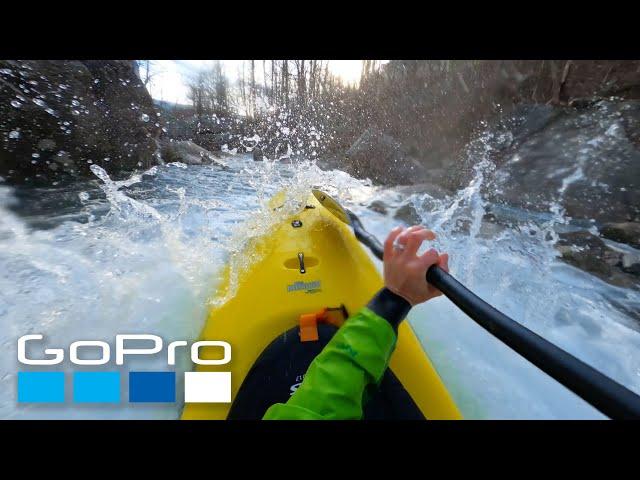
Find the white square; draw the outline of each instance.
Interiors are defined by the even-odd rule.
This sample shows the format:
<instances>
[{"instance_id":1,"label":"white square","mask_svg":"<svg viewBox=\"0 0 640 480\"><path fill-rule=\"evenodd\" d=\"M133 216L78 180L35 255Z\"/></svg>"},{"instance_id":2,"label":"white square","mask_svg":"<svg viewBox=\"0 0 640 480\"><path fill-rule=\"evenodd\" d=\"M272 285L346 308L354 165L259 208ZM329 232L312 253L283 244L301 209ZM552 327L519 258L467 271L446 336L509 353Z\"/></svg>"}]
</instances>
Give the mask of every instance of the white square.
<instances>
[{"instance_id":1,"label":"white square","mask_svg":"<svg viewBox=\"0 0 640 480\"><path fill-rule=\"evenodd\" d=\"M231 372L185 372L185 382L184 387L185 399L185 403L231 403Z\"/></svg>"}]
</instances>

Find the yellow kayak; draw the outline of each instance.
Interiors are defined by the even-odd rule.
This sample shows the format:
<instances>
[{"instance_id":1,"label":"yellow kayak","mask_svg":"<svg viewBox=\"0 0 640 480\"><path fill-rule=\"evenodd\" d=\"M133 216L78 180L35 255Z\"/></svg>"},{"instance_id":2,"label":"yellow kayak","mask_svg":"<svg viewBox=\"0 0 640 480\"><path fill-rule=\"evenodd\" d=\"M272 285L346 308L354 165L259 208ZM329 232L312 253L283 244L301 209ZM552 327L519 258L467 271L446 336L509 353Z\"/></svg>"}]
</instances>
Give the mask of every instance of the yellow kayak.
<instances>
[{"instance_id":1,"label":"yellow kayak","mask_svg":"<svg viewBox=\"0 0 640 480\"><path fill-rule=\"evenodd\" d=\"M344 319L366 305L383 284L380 273L350 228L326 208L315 195L311 194L298 212L270 229L267 233L249 242L238 254L247 267L233 273L229 265L223 269L221 282L214 295L201 338L227 341L232 347L232 361L226 365L196 365L196 371L231 372L231 403L186 403L182 415L183 419L261 418L266 408L276 400L284 402L299 384L309 363L322 347L322 342L301 342L300 330L305 318L325 312L325 317L336 318L333 329ZM404 418L459 419L461 414L407 321L400 324L397 346L390 363L390 375L402 394L387 396L401 399L393 410L405 413L415 409L415 414ZM250 373L264 377L261 383L274 388L251 388L245 380ZM271 203L273 210L279 208L277 195ZM298 353L309 358L304 361L296 360Z\"/></svg>"}]
</instances>

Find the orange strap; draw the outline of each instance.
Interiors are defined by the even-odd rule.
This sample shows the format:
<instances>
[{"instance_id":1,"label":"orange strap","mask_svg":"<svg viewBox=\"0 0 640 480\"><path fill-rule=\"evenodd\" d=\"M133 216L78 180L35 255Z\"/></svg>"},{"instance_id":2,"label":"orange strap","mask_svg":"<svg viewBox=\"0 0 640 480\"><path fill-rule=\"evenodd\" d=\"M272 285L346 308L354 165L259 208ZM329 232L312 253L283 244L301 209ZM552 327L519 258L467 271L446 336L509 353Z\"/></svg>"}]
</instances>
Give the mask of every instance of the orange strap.
<instances>
[{"instance_id":1,"label":"orange strap","mask_svg":"<svg viewBox=\"0 0 640 480\"><path fill-rule=\"evenodd\" d=\"M339 308L325 308L315 313L309 313L300 315L299 322L300 326L299 333L301 342L316 341L319 339L317 326L318 322L324 322L339 327L343 324L346 319L345 311L343 307Z\"/></svg>"},{"instance_id":2,"label":"orange strap","mask_svg":"<svg viewBox=\"0 0 640 480\"><path fill-rule=\"evenodd\" d=\"M300 327L300 338L301 342L316 341L319 339L318 331L317 326L317 322L318 318L316 313L312 313L310 314L302 314L299 319Z\"/></svg>"}]
</instances>

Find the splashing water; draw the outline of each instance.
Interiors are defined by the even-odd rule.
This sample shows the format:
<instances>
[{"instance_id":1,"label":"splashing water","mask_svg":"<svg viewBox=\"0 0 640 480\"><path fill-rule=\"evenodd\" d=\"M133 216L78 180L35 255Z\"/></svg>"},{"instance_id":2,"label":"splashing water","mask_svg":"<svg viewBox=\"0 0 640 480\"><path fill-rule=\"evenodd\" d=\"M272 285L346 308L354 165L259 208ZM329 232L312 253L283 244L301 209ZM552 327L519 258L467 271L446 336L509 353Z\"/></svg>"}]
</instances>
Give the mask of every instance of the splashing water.
<instances>
[{"instance_id":1,"label":"splashing water","mask_svg":"<svg viewBox=\"0 0 640 480\"><path fill-rule=\"evenodd\" d=\"M98 181L32 192L32 206L46 198L52 205L75 203L53 215L48 205L19 217L9 209L18 193L5 186L0 191L0 319L3 325L0 342L5 347L0 354L0 418L177 418L181 404L142 406L123 403L114 407L65 405L16 404L17 338L28 333L43 333L48 347L65 346L78 339L100 339L112 344L117 333L155 333L167 341L197 338L203 325L209 299L221 266L230 261L235 273L249 265L239 262L237 253L247 240L261 235L305 201L312 186L323 183L334 192L357 194L371 188L341 172L328 174L310 164L282 168L271 162L255 163L245 157L238 157L227 171L215 166L195 166L169 165L157 167L122 181L113 181L104 169L96 165L90 166ZM285 185L290 186L284 206L275 217L266 206L270 197ZM139 365L144 370L166 369L166 359L158 358L152 361L129 362L123 374ZM178 372L190 369L188 358L178 358ZM65 362L64 369L68 373L78 368Z\"/></svg>"},{"instance_id":2,"label":"splashing water","mask_svg":"<svg viewBox=\"0 0 640 480\"><path fill-rule=\"evenodd\" d=\"M638 392L640 387L640 329L623 309L637 309L640 302L637 292L613 287L558 261L550 234L556 222L524 220L510 229L484 221L487 205L480 193L486 177L495 168L489 160L479 158L474 179L455 195L443 198L376 187L340 171L322 171L313 163L252 162L247 156L229 159L228 169L212 166L161 165L123 181L115 181L98 165L90 167L97 178L74 186L32 192L33 198L48 198L55 210L44 204L17 217L9 208L22 193L0 185L0 319L2 323L0 363L0 418L178 418L181 403L161 405L80 406L70 403L58 407L16 404L16 338L27 333L43 333L48 345L65 346L77 339L103 339L112 344L116 333L155 333L167 341L179 339L192 340L198 337L221 266L230 263L232 278L255 260L237 255L248 241L269 232L280 220L301 207L312 187L322 188L360 216L365 226L381 240L398 221L367 209L372 200L382 200L393 209L410 202L426 224L438 232L436 247L451 253L451 272L480 296L536 332ZM598 413L478 327L443 297L414 309L409 319L465 416L473 418L599 418ZM138 366L146 370L166 368L164 358L128 363L123 373ZM287 193L282 207L275 214L267 205L273 195L285 187ZM189 368L188 358L178 358L177 375ZM74 369L65 363L67 373Z\"/></svg>"},{"instance_id":3,"label":"splashing water","mask_svg":"<svg viewBox=\"0 0 640 480\"><path fill-rule=\"evenodd\" d=\"M421 193L406 196L392 189L376 193L393 210L386 219L374 218L364 208L354 209L368 219L369 229L382 239L393 225L389 220L395 209L408 203L414 206L424 223L439 234L434 246L450 253L450 268L455 277L481 297L530 329L636 392L640 392L640 324L632 313L640 308L640 292L609 285L589 274L562 263L554 246L558 238L556 229L569 223L560 204L566 187L578 177L579 167L564 179L556 201L550 206L551 218L524 214L511 228L484 220L489 206L481 195L483 184L496 167L488 160L489 138L483 138L486 148L479 152L472 182L454 195L440 199ZM409 317L420 338L465 416L476 418L602 418L601 414L488 334L442 297L413 309Z\"/></svg>"}]
</instances>

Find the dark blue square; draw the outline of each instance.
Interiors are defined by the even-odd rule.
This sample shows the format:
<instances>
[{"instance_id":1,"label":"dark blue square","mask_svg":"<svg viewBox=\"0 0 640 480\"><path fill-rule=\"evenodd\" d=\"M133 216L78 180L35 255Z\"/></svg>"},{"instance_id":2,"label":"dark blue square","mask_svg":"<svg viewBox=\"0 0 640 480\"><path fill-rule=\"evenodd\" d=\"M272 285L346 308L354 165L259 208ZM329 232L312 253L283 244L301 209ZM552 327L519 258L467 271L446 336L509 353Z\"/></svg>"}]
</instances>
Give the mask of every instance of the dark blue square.
<instances>
[{"instance_id":1,"label":"dark blue square","mask_svg":"<svg viewBox=\"0 0 640 480\"><path fill-rule=\"evenodd\" d=\"M129 372L129 402L175 402L176 395L175 376L175 372L132 372Z\"/></svg>"}]
</instances>

